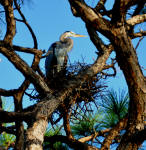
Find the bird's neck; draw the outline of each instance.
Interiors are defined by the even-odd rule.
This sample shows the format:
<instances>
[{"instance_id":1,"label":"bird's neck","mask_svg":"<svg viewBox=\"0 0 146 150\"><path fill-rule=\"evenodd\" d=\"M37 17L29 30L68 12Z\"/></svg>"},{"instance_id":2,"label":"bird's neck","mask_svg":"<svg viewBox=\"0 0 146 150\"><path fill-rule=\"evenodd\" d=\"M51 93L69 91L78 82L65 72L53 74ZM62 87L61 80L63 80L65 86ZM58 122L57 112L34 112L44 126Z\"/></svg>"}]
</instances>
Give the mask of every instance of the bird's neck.
<instances>
[{"instance_id":1,"label":"bird's neck","mask_svg":"<svg viewBox=\"0 0 146 150\"><path fill-rule=\"evenodd\" d=\"M66 34L64 34L60 36L60 41L63 42L67 42L69 38L70 39L71 38L67 37L66 38Z\"/></svg>"},{"instance_id":2,"label":"bird's neck","mask_svg":"<svg viewBox=\"0 0 146 150\"><path fill-rule=\"evenodd\" d=\"M68 44L68 51L70 51L72 49L73 45L73 40L72 39L68 37L66 39L65 35L62 35L60 38L60 40L61 42L66 44L67 46Z\"/></svg>"}]
</instances>

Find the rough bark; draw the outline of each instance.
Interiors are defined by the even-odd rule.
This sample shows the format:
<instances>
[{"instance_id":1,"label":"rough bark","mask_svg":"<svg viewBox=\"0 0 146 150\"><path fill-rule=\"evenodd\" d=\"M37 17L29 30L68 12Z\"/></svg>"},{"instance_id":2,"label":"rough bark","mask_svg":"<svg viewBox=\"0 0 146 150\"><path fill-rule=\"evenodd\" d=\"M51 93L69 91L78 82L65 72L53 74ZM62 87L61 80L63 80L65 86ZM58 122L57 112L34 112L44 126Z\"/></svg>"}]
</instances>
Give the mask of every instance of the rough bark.
<instances>
[{"instance_id":1,"label":"rough bark","mask_svg":"<svg viewBox=\"0 0 146 150\"><path fill-rule=\"evenodd\" d=\"M129 111L128 128L126 133L123 137L119 147L119 149L122 149L129 150L129 146L131 149L136 149L140 146L140 144L137 139L137 142L132 138L136 133L142 131L144 128L144 116L145 108L146 102L145 104L146 96L146 81L142 73L141 69L139 65L138 60L135 49L133 47L131 41L127 35L124 27L122 27L116 32L118 36L114 36L116 37L114 41L115 41L115 45L117 57L117 60L119 65L123 71L125 78L127 82L129 91L130 99ZM120 36L119 34L120 32Z\"/></svg>"}]
</instances>

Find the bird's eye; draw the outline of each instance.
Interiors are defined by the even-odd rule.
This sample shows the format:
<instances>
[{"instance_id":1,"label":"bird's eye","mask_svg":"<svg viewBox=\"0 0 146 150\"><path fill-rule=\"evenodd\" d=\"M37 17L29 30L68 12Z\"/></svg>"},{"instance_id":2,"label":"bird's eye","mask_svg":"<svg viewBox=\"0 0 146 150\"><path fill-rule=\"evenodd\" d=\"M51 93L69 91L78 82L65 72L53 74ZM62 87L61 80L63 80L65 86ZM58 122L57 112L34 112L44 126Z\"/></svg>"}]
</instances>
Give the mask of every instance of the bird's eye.
<instances>
[{"instance_id":1,"label":"bird's eye","mask_svg":"<svg viewBox=\"0 0 146 150\"><path fill-rule=\"evenodd\" d=\"M71 35L75 35L75 33L74 32L70 32Z\"/></svg>"}]
</instances>

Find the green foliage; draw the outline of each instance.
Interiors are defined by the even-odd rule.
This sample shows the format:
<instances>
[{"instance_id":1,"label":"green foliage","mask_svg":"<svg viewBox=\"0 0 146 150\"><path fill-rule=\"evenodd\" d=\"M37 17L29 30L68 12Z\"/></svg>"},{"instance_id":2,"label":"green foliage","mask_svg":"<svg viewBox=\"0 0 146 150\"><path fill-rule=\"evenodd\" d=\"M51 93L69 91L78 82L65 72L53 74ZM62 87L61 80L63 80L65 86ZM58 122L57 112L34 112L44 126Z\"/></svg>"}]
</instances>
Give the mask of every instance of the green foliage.
<instances>
[{"instance_id":1,"label":"green foliage","mask_svg":"<svg viewBox=\"0 0 146 150\"><path fill-rule=\"evenodd\" d=\"M2 132L0 136L0 148L5 148L5 149L9 147L9 146L14 144L15 140L15 136L14 135L3 132ZM7 111L11 110L11 106L6 106L6 104L4 100L4 98L2 98L2 108L3 110L7 110ZM2 126L5 127L12 126L15 124L13 123L3 123Z\"/></svg>"},{"instance_id":2,"label":"green foliage","mask_svg":"<svg viewBox=\"0 0 146 150\"><path fill-rule=\"evenodd\" d=\"M97 114L92 114L88 113L87 115L83 115L79 118L75 122L71 127L73 135L78 137L82 137L90 135L94 133L98 130L99 130L100 125L99 127L99 125L102 119L103 119L102 112L99 108L98 112L95 113Z\"/></svg>"},{"instance_id":3,"label":"green foliage","mask_svg":"<svg viewBox=\"0 0 146 150\"><path fill-rule=\"evenodd\" d=\"M102 121L103 127L108 128L115 126L119 121L121 119L126 115L128 111L129 97L128 93L125 93L125 91L118 92L120 93L118 95L115 91L111 90L109 91L108 92L106 96L103 96L102 100L102 104L101 105L103 109L104 113L104 121Z\"/></svg>"},{"instance_id":4,"label":"green foliage","mask_svg":"<svg viewBox=\"0 0 146 150\"><path fill-rule=\"evenodd\" d=\"M45 141L44 146L48 145L50 146L46 146L50 148L44 148L47 150L68 150L68 147L64 144L60 142L52 143L54 144L47 142L46 143ZM45 134L45 136L50 136L48 137L55 135L61 135L62 134L60 130L62 128L51 129L53 128L49 129L48 129Z\"/></svg>"},{"instance_id":5,"label":"green foliage","mask_svg":"<svg viewBox=\"0 0 146 150\"><path fill-rule=\"evenodd\" d=\"M14 135L3 132L0 136L0 147L7 148L14 143L15 139L15 136Z\"/></svg>"},{"instance_id":6,"label":"green foliage","mask_svg":"<svg viewBox=\"0 0 146 150\"><path fill-rule=\"evenodd\" d=\"M78 117L71 127L73 135L78 137L79 138L90 135L104 128L110 128L116 125L119 121L121 119L127 114L128 110L129 99L129 95L123 91L116 93L115 91L111 90L107 92L107 95L102 97L102 100L100 109L94 114L88 113L88 115L84 114L80 115L80 117Z\"/></svg>"}]
</instances>

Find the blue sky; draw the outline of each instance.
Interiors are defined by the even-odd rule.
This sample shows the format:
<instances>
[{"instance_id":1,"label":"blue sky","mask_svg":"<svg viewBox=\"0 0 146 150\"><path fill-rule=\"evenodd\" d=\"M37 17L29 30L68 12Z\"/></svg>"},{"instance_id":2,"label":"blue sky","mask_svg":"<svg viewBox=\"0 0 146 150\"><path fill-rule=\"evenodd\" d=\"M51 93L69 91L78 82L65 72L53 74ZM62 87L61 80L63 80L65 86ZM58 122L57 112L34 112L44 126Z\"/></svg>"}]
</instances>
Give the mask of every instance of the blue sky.
<instances>
[{"instance_id":1,"label":"blue sky","mask_svg":"<svg viewBox=\"0 0 146 150\"><path fill-rule=\"evenodd\" d=\"M64 0L52 0L54 1L43 0L43 3L41 0L33 1L31 3L25 2L22 10L27 19L28 23L30 24L34 31L37 37L39 49L48 50L49 46L54 42L59 40L60 34L66 31L70 30L83 35L88 35L85 26L84 22L79 18L77 18L72 15L68 1ZM88 37L85 38L74 38L74 46L72 50L69 54L69 58L72 63L83 60L88 63L92 63L96 58L96 49ZM23 75L12 66L7 60L7 59L0 54L1 61L0 64L1 75L0 82L0 88L11 89L17 88L20 86L24 79ZM21 23L17 23L17 31L16 35L14 39L14 44L26 47L32 47L33 45L32 39L29 33L27 28ZM122 73L118 65L116 67L118 72L116 78L110 78L107 82L109 88L113 88L116 90L123 89L127 89L127 87ZM146 61L144 60L146 57L146 39L144 39L139 47L137 51L141 65L146 68ZM19 53L22 58L27 62L31 64L33 57L29 55L23 53ZM94 1L87 0L88 4L95 5ZM41 69L44 70L44 59L41 62ZM111 7L113 2L109 1L112 3L108 3L107 6ZM137 41L136 39L133 44L136 45ZM104 41L108 42L105 38ZM5 28L4 24L2 28ZM16 16L19 18L19 15Z\"/></svg>"}]
</instances>

